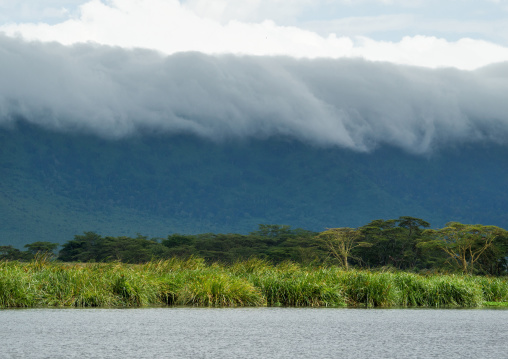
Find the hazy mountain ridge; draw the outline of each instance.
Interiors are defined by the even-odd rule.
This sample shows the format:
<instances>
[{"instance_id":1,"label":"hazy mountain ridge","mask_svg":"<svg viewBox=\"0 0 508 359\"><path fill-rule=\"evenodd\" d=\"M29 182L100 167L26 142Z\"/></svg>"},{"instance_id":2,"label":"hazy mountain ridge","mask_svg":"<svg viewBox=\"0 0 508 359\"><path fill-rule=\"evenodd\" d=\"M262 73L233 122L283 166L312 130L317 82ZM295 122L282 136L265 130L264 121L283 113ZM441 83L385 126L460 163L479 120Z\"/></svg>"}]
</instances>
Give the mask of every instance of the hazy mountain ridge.
<instances>
[{"instance_id":1,"label":"hazy mountain ridge","mask_svg":"<svg viewBox=\"0 0 508 359\"><path fill-rule=\"evenodd\" d=\"M290 138L248 139L235 141L215 142L188 135L142 135L116 140L107 140L91 135L51 132L19 121L13 129L0 128L0 212L1 218L0 243L21 245L38 240L63 242L84 231L96 231L105 235L132 235L138 232L150 236L165 236L170 233L248 232L256 229L258 223L278 223L314 230L340 226L358 226L378 218L396 218L404 214L423 218L436 227L452 219L468 223L492 224L508 228L506 184L508 180L508 151L507 147L474 145L445 149L426 157L408 154L398 149L383 147L371 153L361 153L334 147L315 147Z\"/></svg>"}]
</instances>

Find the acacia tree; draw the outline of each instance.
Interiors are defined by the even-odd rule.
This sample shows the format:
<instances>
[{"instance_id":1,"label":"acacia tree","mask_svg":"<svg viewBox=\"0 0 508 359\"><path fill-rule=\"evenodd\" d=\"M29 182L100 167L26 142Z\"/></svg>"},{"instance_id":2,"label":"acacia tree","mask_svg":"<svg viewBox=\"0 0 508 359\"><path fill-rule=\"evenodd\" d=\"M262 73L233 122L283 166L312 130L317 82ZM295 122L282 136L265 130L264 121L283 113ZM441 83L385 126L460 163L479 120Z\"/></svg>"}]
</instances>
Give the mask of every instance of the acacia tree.
<instances>
[{"instance_id":1,"label":"acacia tree","mask_svg":"<svg viewBox=\"0 0 508 359\"><path fill-rule=\"evenodd\" d=\"M55 256L54 250L55 251L59 246L59 244L45 241L39 241L28 244L24 246L31 255L34 256L37 254L46 254L51 256Z\"/></svg>"},{"instance_id":2,"label":"acacia tree","mask_svg":"<svg viewBox=\"0 0 508 359\"><path fill-rule=\"evenodd\" d=\"M361 246L368 246L371 244L360 242L363 236L361 231L354 228L344 227L342 228L332 228L320 233L318 236L326 246L332 255L340 262L341 266L348 270L349 268L348 259L354 257L350 254L354 248Z\"/></svg>"},{"instance_id":3,"label":"acacia tree","mask_svg":"<svg viewBox=\"0 0 508 359\"><path fill-rule=\"evenodd\" d=\"M501 228L494 226L475 225L463 224L456 222L449 222L445 228L434 230L430 229L425 231L434 238L422 245L424 246L438 248L442 250L449 256L449 260L460 268L464 274L473 273L474 266L485 252L488 249L492 247L497 237L506 236L507 231Z\"/></svg>"},{"instance_id":4,"label":"acacia tree","mask_svg":"<svg viewBox=\"0 0 508 359\"><path fill-rule=\"evenodd\" d=\"M477 266L481 267L482 272L486 274L499 276L504 274L508 274L508 231L505 231L503 235L497 237L494 241L492 246L484 252L478 261Z\"/></svg>"},{"instance_id":5,"label":"acacia tree","mask_svg":"<svg viewBox=\"0 0 508 359\"><path fill-rule=\"evenodd\" d=\"M16 248L15 249L12 245L9 245L5 246L0 246L0 261L3 260L20 260L24 259L25 253Z\"/></svg>"}]
</instances>

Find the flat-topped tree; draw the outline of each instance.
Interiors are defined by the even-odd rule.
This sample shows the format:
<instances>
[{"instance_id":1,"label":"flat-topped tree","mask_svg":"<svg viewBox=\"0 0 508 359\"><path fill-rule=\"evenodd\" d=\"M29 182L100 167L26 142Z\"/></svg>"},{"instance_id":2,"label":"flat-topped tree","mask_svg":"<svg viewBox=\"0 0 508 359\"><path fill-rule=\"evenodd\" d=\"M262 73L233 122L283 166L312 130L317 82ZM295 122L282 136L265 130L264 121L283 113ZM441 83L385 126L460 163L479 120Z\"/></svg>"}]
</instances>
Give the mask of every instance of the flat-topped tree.
<instances>
[{"instance_id":1,"label":"flat-topped tree","mask_svg":"<svg viewBox=\"0 0 508 359\"><path fill-rule=\"evenodd\" d=\"M354 257L350 254L354 248L362 246L370 246L371 244L360 241L363 239L363 235L361 231L355 228L344 227L342 228L331 228L319 234L317 238L321 239L330 252L331 255L337 259L345 270L349 269L348 259Z\"/></svg>"},{"instance_id":2,"label":"flat-topped tree","mask_svg":"<svg viewBox=\"0 0 508 359\"><path fill-rule=\"evenodd\" d=\"M439 248L449 256L449 260L460 268L464 274L472 274L475 265L486 251L493 246L496 239L508 235L507 231L501 228L494 226L464 224L457 222L449 222L444 228L435 230L431 229L424 231L434 239L421 244L422 246L430 248Z\"/></svg>"},{"instance_id":3,"label":"flat-topped tree","mask_svg":"<svg viewBox=\"0 0 508 359\"><path fill-rule=\"evenodd\" d=\"M34 256L40 254L44 255L48 255L51 257L55 257L55 251L59 246L59 244L45 241L37 241L32 243L31 243L24 246L30 254L30 256Z\"/></svg>"}]
</instances>

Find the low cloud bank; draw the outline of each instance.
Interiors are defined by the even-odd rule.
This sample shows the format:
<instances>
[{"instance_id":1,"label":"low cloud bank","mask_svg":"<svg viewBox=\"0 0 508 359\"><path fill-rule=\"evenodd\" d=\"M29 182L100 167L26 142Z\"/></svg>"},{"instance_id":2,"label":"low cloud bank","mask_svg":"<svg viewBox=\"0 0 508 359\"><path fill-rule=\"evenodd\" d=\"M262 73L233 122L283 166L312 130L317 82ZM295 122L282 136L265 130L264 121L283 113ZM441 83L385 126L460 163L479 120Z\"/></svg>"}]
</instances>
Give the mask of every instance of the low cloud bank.
<instances>
[{"instance_id":1,"label":"low cloud bank","mask_svg":"<svg viewBox=\"0 0 508 359\"><path fill-rule=\"evenodd\" d=\"M7 125L21 118L44 127L67 131L85 131L112 138L127 136L141 132L190 133L216 140L251 137L262 138L281 135L320 145L337 146L360 151L368 151L385 144L396 146L413 153L426 153L444 145L475 142L491 142L508 144L508 63L502 63L472 71L421 68L355 59L296 59L287 57L213 56L196 53L180 53L169 56L146 50L126 50L121 48L87 44L65 46L55 43L28 42L0 35L0 67L2 71L0 86L0 125Z\"/></svg>"}]
</instances>

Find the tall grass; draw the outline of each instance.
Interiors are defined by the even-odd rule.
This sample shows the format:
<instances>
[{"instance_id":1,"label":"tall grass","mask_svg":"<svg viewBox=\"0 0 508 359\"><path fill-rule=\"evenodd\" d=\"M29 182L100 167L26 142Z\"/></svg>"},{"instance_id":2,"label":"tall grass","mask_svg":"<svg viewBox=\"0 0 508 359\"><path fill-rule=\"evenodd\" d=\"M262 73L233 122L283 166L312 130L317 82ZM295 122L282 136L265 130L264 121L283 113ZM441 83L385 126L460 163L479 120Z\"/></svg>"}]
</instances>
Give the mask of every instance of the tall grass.
<instances>
[{"instance_id":1,"label":"tall grass","mask_svg":"<svg viewBox=\"0 0 508 359\"><path fill-rule=\"evenodd\" d=\"M472 285L481 287L482 295L483 299L488 302L508 302L508 280L506 279L487 277L466 277L466 280Z\"/></svg>"},{"instance_id":2,"label":"tall grass","mask_svg":"<svg viewBox=\"0 0 508 359\"><path fill-rule=\"evenodd\" d=\"M382 307L395 306L400 304L401 296L400 290L396 285L392 273L377 273L365 271L347 271L338 274L339 280L345 288L348 304L356 306L361 305L376 307Z\"/></svg>"},{"instance_id":3,"label":"tall grass","mask_svg":"<svg viewBox=\"0 0 508 359\"><path fill-rule=\"evenodd\" d=\"M396 273L394 276L395 285L399 288L401 295L401 305L408 306L442 307L447 306L472 307L480 306L484 300L481 287L477 285L471 285L471 282L466 277L450 275L441 275L423 276L407 273Z\"/></svg>"},{"instance_id":4,"label":"tall grass","mask_svg":"<svg viewBox=\"0 0 508 359\"><path fill-rule=\"evenodd\" d=\"M44 257L39 257L28 263L0 261L0 307L44 307L53 306L76 307L129 307L171 305L202 306L332 306L389 307L395 306L410 307L476 307L485 302L508 302L508 283L507 279L448 275L420 275L409 273L397 272L345 271L335 267L308 268L292 263L284 263L274 266L264 261L255 259L226 266L218 264L208 265L200 258L191 258L187 260L173 259L137 265L117 263L55 263Z\"/></svg>"},{"instance_id":5,"label":"tall grass","mask_svg":"<svg viewBox=\"0 0 508 359\"><path fill-rule=\"evenodd\" d=\"M322 270L306 270L301 268L297 264L289 263L284 263L276 267L272 267L258 268L257 272L252 273L246 272L237 274L242 275L246 278L255 286L260 289L267 305L272 306L345 306L346 302L342 288L338 283L333 283Z\"/></svg>"}]
</instances>

